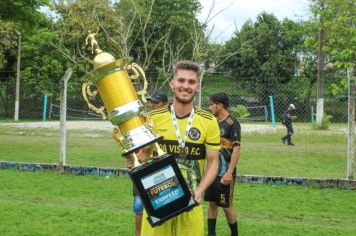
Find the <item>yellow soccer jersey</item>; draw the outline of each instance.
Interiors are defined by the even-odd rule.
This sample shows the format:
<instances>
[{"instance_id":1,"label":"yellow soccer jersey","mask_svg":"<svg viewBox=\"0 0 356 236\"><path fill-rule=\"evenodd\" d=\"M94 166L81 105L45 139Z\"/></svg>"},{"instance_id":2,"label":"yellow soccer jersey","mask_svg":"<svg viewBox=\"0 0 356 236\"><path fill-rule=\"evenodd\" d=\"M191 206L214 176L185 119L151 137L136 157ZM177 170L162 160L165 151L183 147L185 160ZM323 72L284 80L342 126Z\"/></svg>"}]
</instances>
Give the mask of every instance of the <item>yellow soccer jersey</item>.
<instances>
[{"instance_id":1,"label":"yellow soccer jersey","mask_svg":"<svg viewBox=\"0 0 356 236\"><path fill-rule=\"evenodd\" d=\"M194 108L194 113L193 122L185 141L185 151L187 154L187 159L179 158L178 157L180 150L173 124L170 111L171 105L152 111L148 114L148 118L154 122L154 130L157 135L165 137L159 143L160 148L167 153L171 154L175 157L185 179L191 191L195 191L199 183L204 172L206 149L215 150L220 150L220 133L218 123L216 119L212 114L197 107ZM189 114L186 116L181 118L177 117L177 120L180 131L181 137L184 138L185 132L189 118Z\"/></svg>"}]
</instances>

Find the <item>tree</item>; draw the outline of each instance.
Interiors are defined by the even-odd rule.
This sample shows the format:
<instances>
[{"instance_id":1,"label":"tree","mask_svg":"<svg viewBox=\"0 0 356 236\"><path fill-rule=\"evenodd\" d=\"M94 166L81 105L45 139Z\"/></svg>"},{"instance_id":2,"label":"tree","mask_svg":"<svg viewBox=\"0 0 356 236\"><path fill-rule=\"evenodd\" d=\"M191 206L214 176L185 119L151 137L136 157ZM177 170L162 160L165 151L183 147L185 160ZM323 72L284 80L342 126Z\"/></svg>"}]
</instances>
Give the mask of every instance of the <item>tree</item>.
<instances>
[{"instance_id":1,"label":"tree","mask_svg":"<svg viewBox=\"0 0 356 236\"><path fill-rule=\"evenodd\" d=\"M197 46L201 41L201 35L204 35L203 27L199 22L196 17L201 7L199 1L195 0L164 0L160 1L150 0L124 0L117 3L115 7L123 19L124 24L130 29L129 43L130 41L130 55L134 57L142 66L153 82L164 84L166 80L170 78L172 73L172 65L179 59L183 58L198 61L200 54Z\"/></svg>"},{"instance_id":2,"label":"tree","mask_svg":"<svg viewBox=\"0 0 356 236\"><path fill-rule=\"evenodd\" d=\"M355 66L356 56L356 33L355 29L356 25L356 4L355 0L326 0L326 10L324 15L325 19L325 27L329 29L328 36L325 43L325 49L332 57L333 61L337 67L350 67Z\"/></svg>"},{"instance_id":3,"label":"tree","mask_svg":"<svg viewBox=\"0 0 356 236\"><path fill-rule=\"evenodd\" d=\"M279 83L286 83L292 79L294 75L295 69L298 65L297 51L296 47L301 43L302 39L301 35L295 33L300 25L287 19L280 22L274 15L263 12L257 18L256 22L248 21L243 25L240 32L236 31L234 37L226 43L226 51L234 51L244 44L248 43L250 47L246 47L227 61L227 66L234 78L239 80L249 86L250 90L258 95L262 100L267 100L269 95L275 94L278 88L275 85Z\"/></svg>"},{"instance_id":4,"label":"tree","mask_svg":"<svg viewBox=\"0 0 356 236\"><path fill-rule=\"evenodd\" d=\"M325 25L329 30L329 34L326 42L325 49L332 56L335 66L348 69L348 131L348 148L347 177L349 180L353 180L354 152L354 137L355 115L355 107L356 85L355 72L354 72L356 57L356 4L355 0L326 0L327 8L325 12Z\"/></svg>"},{"instance_id":5,"label":"tree","mask_svg":"<svg viewBox=\"0 0 356 236\"><path fill-rule=\"evenodd\" d=\"M51 30L51 20L42 23L42 28L38 29L36 34L27 37L27 39L22 46L22 80L33 86L35 90L34 92L45 93L51 97L55 92L58 92L59 79L63 76L63 72L68 64L63 56L51 46L48 42L52 42L55 41L57 35Z\"/></svg>"},{"instance_id":6,"label":"tree","mask_svg":"<svg viewBox=\"0 0 356 236\"><path fill-rule=\"evenodd\" d=\"M9 76L9 72L14 72L15 68L13 67L16 62L17 37L16 33L13 29L14 25L10 22L5 22L0 20L0 39L1 37L0 46L0 71L3 71L0 75L0 81L3 80Z\"/></svg>"},{"instance_id":7,"label":"tree","mask_svg":"<svg viewBox=\"0 0 356 236\"><path fill-rule=\"evenodd\" d=\"M11 72L15 70L16 59L17 55L16 56L18 34L22 33L21 34L25 36L32 34L37 28L45 16L44 13L40 12L39 9L42 6L50 6L50 0L2 0L0 3L0 33L1 37L0 46L0 70L4 70L1 74L0 79L4 80L9 78L8 72Z\"/></svg>"},{"instance_id":8,"label":"tree","mask_svg":"<svg viewBox=\"0 0 356 236\"><path fill-rule=\"evenodd\" d=\"M51 45L64 55L69 62L73 65L74 71L79 77L92 70L92 60L94 56L91 53L91 45L84 45L90 30L91 33L95 33L98 44L104 51L109 52L116 58L128 57L125 48L125 42L118 39L122 26L120 16L115 13L107 4L107 1L87 0L89 1L61 1L55 4L56 13L60 15L59 19L55 26L56 28L57 38L51 42Z\"/></svg>"},{"instance_id":9,"label":"tree","mask_svg":"<svg viewBox=\"0 0 356 236\"><path fill-rule=\"evenodd\" d=\"M40 7L44 6L51 7L50 0L0 0L0 20L10 21L16 24L18 29L20 28L26 31L30 31L37 26L38 22L43 18L43 13L39 12Z\"/></svg>"}]
</instances>

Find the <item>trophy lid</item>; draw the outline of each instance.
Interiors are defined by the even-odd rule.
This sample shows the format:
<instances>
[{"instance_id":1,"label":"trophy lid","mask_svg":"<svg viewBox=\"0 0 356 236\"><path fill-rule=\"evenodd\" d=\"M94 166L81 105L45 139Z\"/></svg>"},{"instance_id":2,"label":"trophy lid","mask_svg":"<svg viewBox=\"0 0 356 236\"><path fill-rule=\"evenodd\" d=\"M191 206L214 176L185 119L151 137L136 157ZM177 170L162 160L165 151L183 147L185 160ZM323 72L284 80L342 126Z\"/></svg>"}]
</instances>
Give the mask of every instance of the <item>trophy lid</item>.
<instances>
[{"instance_id":1,"label":"trophy lid","mask_svg":"<svg viewBox=\"0 0 356 236\"><path fill-rule=\"evenodd\" d=\"M95 49L96 55L93 61L94 70L95 69L96 69L112 62L116 60L115 59L110 53L104 52L100 49Z\"/></svg>"}]
</instances>

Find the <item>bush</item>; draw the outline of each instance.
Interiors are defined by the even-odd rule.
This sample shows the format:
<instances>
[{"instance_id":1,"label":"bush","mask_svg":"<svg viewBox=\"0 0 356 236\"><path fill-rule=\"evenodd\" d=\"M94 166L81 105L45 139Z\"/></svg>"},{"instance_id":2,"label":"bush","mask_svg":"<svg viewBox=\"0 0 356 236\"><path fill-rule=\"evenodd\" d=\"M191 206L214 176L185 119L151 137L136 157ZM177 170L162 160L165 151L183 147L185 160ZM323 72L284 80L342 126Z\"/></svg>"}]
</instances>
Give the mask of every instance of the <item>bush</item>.
<instances>
[{"instance_id":1,"label":"bush","mask_svg":"<svg viewBox=\"0 0 356 236\"><path fill-rule=\"evenodd\" d=\"M329 115L328 116L325 112L322 118L321 124L320 125L316 125L317 130L318 129L325 130L329 129L331 121L331 120L333 116Z\"/></svg>"},{"instance_id":2,"label":"bush","mask_svg":"<svg viewBox=\"0 0 356 236\"><path fill-rule=\"evenodd\" d=\"M237 105L237 106L232 108L232 112L236 118L248 118L250 116L250 112L249 114L247 107L243 105Z\"/></svg>"}]
</instances>

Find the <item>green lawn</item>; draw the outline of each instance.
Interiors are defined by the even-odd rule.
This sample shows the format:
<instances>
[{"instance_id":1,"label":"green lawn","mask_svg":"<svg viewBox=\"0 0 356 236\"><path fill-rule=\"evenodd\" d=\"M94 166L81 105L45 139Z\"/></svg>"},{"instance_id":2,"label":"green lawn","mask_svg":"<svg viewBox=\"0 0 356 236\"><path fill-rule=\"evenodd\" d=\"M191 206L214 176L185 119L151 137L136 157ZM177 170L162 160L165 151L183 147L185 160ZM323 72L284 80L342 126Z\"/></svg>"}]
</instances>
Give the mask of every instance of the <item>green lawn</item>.
<instances>
[{"instance_id":1,"label":"green lawn","mask_svg":"<svg viewBox=\"0 0 356 236\"><path fill-rule=\"evenodd\" d=\"M246 133L242 128L241 155L238 170L241 175L258 175L319 178L346 178L347 154L347 135L339 130L346 127L339 124L334 125L332 130L314 130L309 128L307 124L300 124L296 123L296 133L292 140L297 146L289 146L281 144L280 139L286 131L280 127L264 133ZM31 129L22 129L10 127L0 126L0 147L1 151L0 160L5 161L47 163L58 163L59 155L59 131L41 128ZM124 162L119 149L110 132L102 131L88 131L68 130L67 135L67 164L74 165L109 167L124 167ZM356 164L354 172L356 173Z\"/></svg>"},{"instance_id":2,"label":"green lawn","mask_svg":"<svg viewBox=\"0 0 356 236\"><path fill-rule=\"evenodd\" d=\"M131 211L132 203L132 187L128 177L74 176L57 174L52 172L25 172L13 170L0 170L0 235L133 235L134 216ZM235 192L234 203L238 214L240 235L246 236L271 235L275 236L322 235L326 236L343 235L347 236L356 235L356 191L332 188L317 188L297 186L282 186L238 184ZM221 211L220 211L217 226L217 234L222 235L228 235L228 226Z\"/></svg>"}]
</instances>

